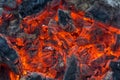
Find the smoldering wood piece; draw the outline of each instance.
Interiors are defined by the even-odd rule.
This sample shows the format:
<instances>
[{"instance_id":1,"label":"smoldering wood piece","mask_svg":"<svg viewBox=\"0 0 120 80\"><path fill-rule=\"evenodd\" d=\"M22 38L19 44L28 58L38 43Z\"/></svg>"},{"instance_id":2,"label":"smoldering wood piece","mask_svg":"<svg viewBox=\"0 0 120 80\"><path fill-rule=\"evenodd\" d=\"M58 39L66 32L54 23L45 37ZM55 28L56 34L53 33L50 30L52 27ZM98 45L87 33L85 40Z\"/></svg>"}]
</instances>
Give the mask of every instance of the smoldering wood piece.
<instances>
[{"instance_id":1,"label":"smoldering wood piece","mask_svg":"<svg viewBox=\"0 0 120 80\"><path fill-rule=\"evenodd\" d=\"M111 60L110 65L111 70L112 69L113 73L112 77L113 75L113 80L120 80L120 75L119 77L120 73L120 61L115 61L117 62L114 61L112 61Z\"/></svg>"},{"instance_id":2,"label":"smoldering wood piece","mask_svg":"<svg viewBox=\"0 0 120 80\"><path fill-rule=\"evenodd\" d=\"M84 46L88 44L89 44L89 42L86 38L82 37L78 37L76 40L76 41L79 47L80 46Z\"/></svg>"},{"instance_id":3,"label":"smoldering wood piece","mask_svg":"<svg viewBox=\"0 0 120 80\"><path fill-rule=\"evenodd\" d=\"M70 15L70 12L68 11L63 10L59 9L58 12L58 16L60 27L66 31L71 32L75 29L75 27L73 23L72 19Z\"/></svg>"},{"instance_id":4,"label":"smoldering wood piece","mask_svg":"<svg viewBox=\"0 0 120 80\"><path fill-rule=\"evenodd\" d=\"M36 72L32 72L30 73L29 73L21 78L20 80L54 80L52 79L47 77L47 78L41 74L40 74Z\"/></svg>"},{"instance_id":5,"label":"smoldering wood piece","mask_svg":"<svg viewBox=\"0 0 120 80\"><path fill-rule=\"evenodd\" d=\"M47 4L49 1L52 1L50 0L24 0L21 5L20 5L18 10L20 14L23 18L29 15L35 14L39 12L44 9L44 8Z\"/></svg>"},{"instance_id":6,"label":"smoldering wood piece","mask_svg":"<svg viewBox=\"0 0 120 80\"><path fill-rule=\"evenodd\" d=\"M81 64L80 67L80 73L83 80L87 80L86 79L94 74L94 72L91 67L86 64Z\"/></svg>"},{"instance_id":7,"label":"smoldering wood piece","mask_svg":"<svg viewBox=\"0 0 120 80\"><path fill-rule=\"evenodd\" d=\"M92 63L90 63L92 66L92 68L96 69L100 67L102 68L106 62L107 61L106 56L107 55L103 55L101 56L96 59L90 62Z\"/></svg>"},{"instance_id":8,"label":"smoldering wood piece","mask_svg":"<svg viewBox=\"0 0 120 80\"><path fill-rule=\"evenodd\" d=\"M88 15L88 17L92 15L93 18L100 21L105 22L110 20L110 17L108 13L103 9L99 7L92 7L88 12L86 15L87 17Z\"/></svg>"},{"instance_id":9,"label":"smoldering wood piece","mask_svg":"<svg viewBox=\"0 0 120 80\"><path fill-rule=\"evenodd\" d=\"M117 39L115 44L114 44L112 48L114 50L112 51L117 51L120 47L120 35L117 35Z\"/></svg>"},{"instance_id":10,"label":"smoldering wood piece","mask_svg":"<svg viewBox=\"0 0 120 80\"><path fill-rule=\"evenodd\" d=\"M70 60L69 58L67 64L68 64L66 69L65 72L63 80L78 80L78 76L80 78L79 73L80 75L79 71L78 62L75 56L72 55L70 58ZM81 79L79 79L79 80L80 80Z\"/></svg>"},{"instance_id":11,"label":"smoldering wood piece","mask_svg":"<svg viewBox=\"0 0 120 80\"><path fill-rule=\"evenodd\" d=\"M0 51L1 63L6 64L13 72L17 74L21 74L21 66L20 63L21 65L18 54L14 49L10 47L5 38L1 37L0 38Z\"/></svg>"}]
</instances>

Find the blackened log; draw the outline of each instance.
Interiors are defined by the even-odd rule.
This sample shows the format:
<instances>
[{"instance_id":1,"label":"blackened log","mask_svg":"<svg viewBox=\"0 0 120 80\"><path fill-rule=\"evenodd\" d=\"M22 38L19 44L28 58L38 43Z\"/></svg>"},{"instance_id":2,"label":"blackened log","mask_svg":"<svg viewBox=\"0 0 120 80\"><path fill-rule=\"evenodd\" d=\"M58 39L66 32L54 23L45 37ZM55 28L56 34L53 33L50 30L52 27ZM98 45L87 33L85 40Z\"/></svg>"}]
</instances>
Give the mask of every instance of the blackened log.
<instances>
[{"instance_id":1,"label":"blackened log","mask_svg":"<svg viewBox=\"0 0 120 80\"><path fill-rule=\"evenodd\" d=\"M68 65L66 70L64 76L63 80L78 80L78 74L80 74L79 71L78 65L76 64L78 64L77 60L75 56L72 56L68 61Z\"/></svg>"},{"instance_id":2,"label":"blackened log","mask_svg":"<svg viewBox=\"0 0 120 80\"><path fill-rule=\"evenodd\" d=\"M49 1L52 1L50 0L26 0L28 1L24 0L20 6L19 7L19 12L22 17L25 17L29 15L35 14L39 12L46 6Z\"/></svg>"}]
</instances>

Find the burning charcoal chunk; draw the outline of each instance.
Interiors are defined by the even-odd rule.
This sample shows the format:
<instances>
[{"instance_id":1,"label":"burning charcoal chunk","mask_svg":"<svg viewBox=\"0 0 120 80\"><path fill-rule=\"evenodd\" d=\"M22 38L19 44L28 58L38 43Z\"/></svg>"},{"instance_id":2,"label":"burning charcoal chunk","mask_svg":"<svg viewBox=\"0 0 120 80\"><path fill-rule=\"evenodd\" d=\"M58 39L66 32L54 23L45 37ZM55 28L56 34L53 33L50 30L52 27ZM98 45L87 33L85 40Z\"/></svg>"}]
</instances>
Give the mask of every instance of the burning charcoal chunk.
<instances>
[{"instance_id":1,"label":"burning charcoal chunk","mask_svg":"<svg viewBox=\"0 0 120 80\"><path fill-rule=\"evenodd\" d=\"M13 9L16 8L16 4L17 5L15 0L3 0L5 1L4 6L8 7Z\"/></svg>"},{"instance_id":2,"label":"burning charcoal chunk","mask_svg":"<svg viewBox=\"0 0 120 80\"><path fill-rule=\"evenodd\" d=\"M80 69L82 77L86 78L86 77L90 76L94 73L92 69L86 64L81 64L80 68L81 70Z\"/></svg>"},{"instance_id":3,"label":"burning charcoal chunk","mask_svg":"<svg viewBox=\"0 0 120 80\"><path fill-rule=\"evenodd\" d=\"M106 55L103 55L99 57L91 62L92 67L97 68L101 66L103 66L104 62L105 64L106 59Z\"/></svg>"},{"instance_id":4,"label":"burning charcoal chunk","mask_svg":"<svg viewBox=\"0 0 120 80\"><path fill-rule=\"evenodd\" d=\"M113 60L110 64L110 66L113 71L120 70L120 62L113 62Z\"/></svg>"},{"instance_id":5,"label":"burning charcoal chunk","mask_svg":"<svg viewBox=\"0 0 120 80\"><path fill-rule=\"evenodd\" d=\"M63 80L78 80L77 77L79 73L78 71L79 71L77 64L77 61L75 56L72 56L70 59L70 61L68 61L68 65L65 73L64 76Z\"/></svg>"},{"instance_id":6,"label":"burning charcoal chunk","mask_svg":"<svg viewBox=\"0 0 120 80\"><path fill-rule=\"evenodd\" d=\"M59 19L59 23L63 25L63 26L67 25L69 20L71 19L69 14L66 12L62 10L60 10L58 11Z\"/></svg>"},{"instance_id":7,"label":"burning charcoal chunk","mask_svg":"<svg viewBox=\"0 0 120 80\"><path fill-rule=\"evenodd\" d=\"M75 27L73 24L72 20L68 11L60 10L58 10L59 22L60 26L65 30L69 32L73 31Z\"/></svg>"},{"instance_id":8,"label":"burning charcoal chunk","mask_svg":"<svg viewBox=\"0 0 120 80\"><path fill-rule=\"evenodd\" d=\"M113 80L120 80L120 62L119 61L117 62L111 61L110 66L113 72Z\"/></svg>"},{"instance_id":9,"label":"burning charcoal chunk","mask_svg":"<svg viewBox=\"0 0 120 80\"><path fill-rule=\"evenodd\" d=\"M38 73L31 73L27 78L27 80L42 80L41 74L40 76Z\"/></svg>"},{"instance_id":10,"label":"burning charcoal chunk","mask_svg":"<svg viewBox=\"0 0 120 80\"><path fill-rule=\"evenodd\" d=\"M39 12L46 6L49 1L52 1L50 0L26 0L28 1L23 1L21 5L19 7L19 12L22 17L24 17L30 15L35 14Z\"/></svg>"},{"instance_id":11,"label":"burning charcoal chunk","mask_svg":"<svg viewBox=\"0 0 120 80\"><path fill-rule=\"evenodd\" d=\"M22 77L20 80L54 80L50 78L46 78L45 76L43 76L40 74L36 72L34 72L27 74L27 75Z\"/></svg>"},{"instance_id":12,"label":"burning charcoal chunk","mask_svg":"<svg viewBox=\"0 0 120 80\"><path fill-rule=\"evenodd\" d=\"M120 46L120 35L117 35L117 39L115 45L113 45L112 49L113 47L113 51L115 51L119 50Z\"/></svg>"},{"instance_id":13,"label":"burning charcoal chunk","mask_svg":"<svg viewBox=\"0 0 120 80\"><path fill-rule=\"evenodd\" d=\"M0 37L0 55L2 59L2 63L6 64L6 65L10 67L8 68L10 68L17 74L21 74L21 66L19 65L21 65L19 61L19 57L16 51L10 47L9 46L7 42L4 38Z\"/></svg>"},{"instance_id":14,"label":"burning charcoal chunk","mask_svg":"<svg viewBox=\"0 0 120 80\"><path fill-rule=\"evenodd\" d=\"M79 46L84 46L88 44L89 42L86 38L80 37L78 37L76 41Z\"/></svg>"},{"instance_id":15,"label":"burning charcoal chunk","mask_svg":"<svg viewBox=\"0 0 120 80\"><path fill-rule=\"evenodd\" d=\"M90 17L88 16L92 16L94 19L104 22L106 22L110 20L110 16L109 15L106 11L101 8L97 7L94 6L94 7L89 10L86 15L86 16Z\"/></svg>"}]
</instances>

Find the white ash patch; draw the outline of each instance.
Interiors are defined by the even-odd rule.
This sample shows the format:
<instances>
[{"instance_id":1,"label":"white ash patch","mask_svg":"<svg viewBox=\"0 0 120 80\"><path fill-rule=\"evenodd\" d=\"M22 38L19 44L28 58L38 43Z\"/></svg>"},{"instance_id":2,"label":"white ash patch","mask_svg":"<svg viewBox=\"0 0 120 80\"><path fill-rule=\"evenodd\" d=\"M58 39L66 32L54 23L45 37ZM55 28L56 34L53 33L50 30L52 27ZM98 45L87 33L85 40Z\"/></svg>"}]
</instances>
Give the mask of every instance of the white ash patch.
<instances>
[{"instance_id":1,"label":"white ash patch","mask_svg":"<svg viewBox=\"0 0 120 80\"><path fill-rule=\"evenodd\" d=\"M108 4L112 6L113 7L120 6L120 0L106 0Z\"/></svg>"}]
</instances>

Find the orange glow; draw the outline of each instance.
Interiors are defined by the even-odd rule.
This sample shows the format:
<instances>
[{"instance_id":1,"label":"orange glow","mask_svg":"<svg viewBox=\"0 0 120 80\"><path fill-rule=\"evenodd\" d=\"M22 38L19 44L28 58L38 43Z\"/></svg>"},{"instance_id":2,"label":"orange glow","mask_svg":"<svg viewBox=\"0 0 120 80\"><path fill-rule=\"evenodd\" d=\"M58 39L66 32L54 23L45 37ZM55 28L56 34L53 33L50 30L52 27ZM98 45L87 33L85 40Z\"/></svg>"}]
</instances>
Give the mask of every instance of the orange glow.
<instances>
[{"instance_id":1,"label":"orange glow","mask_svg":"<svg viewBox=\"0 0 120 80\"><path fill-rule=\"evenodd\" d=\"M65 70L66 66L67 58L74 54L78 59L81 63L81 57L83 57L87 55L89 55L87 64L90 65L91 65L92 61L93 61L105 55L106 56L113 55L119 57L120 55L120 48L116 51L112 51L112 46L115 45L116 41L116 35L119 34L120 34L120 29L118 29L112 26L109 26L101 22L96 21L92 19L88 18L83 15L86 13L82 12L75 12L71 11L71 17L75 26L75 30L72 32L68 32L62 29L58 23L58 15L53 11L46 10L42 12L35 15L28 16L23 19L20 24L20 28L28 35L37 33L36 30L39 30L39 35L34 39L28 39L27 37L23 38L15 38L11 37L7 38L12 42L10 43L14 42L16 44L13 44L13 48L19 53L23 67L23 71L21 74L21 75L25 75L29 72L37 72L41 73L45 76L52 78L56 78L58 72L62 71L60 70ZM107 66L102 69L102 74L96 77L95 76L95 80L101 80L106 70L108 70L108 66ZM11 80L19 80L19 76L15 77L14 77L13 73L10 73ZM2 24L2 20L0 17L0 24ZM46 21L49 19L51 20L51 23ZM6 15L6 17L11 17L11 15ZM19 4L21 0L17 0L18 2ZM100 47L99 49L99 45L103 47L102 48ZM62 80L60 77L58 80Z\"/></svg>"},{"instance_id":2,"label":"orange glow","mask_svg":"<svg viewBox=\"0 0 120 80\"><path fill-rule=\"evenodd\" d=\"M0 18L0 25L2 25L3 21L1 15Z\"/></svg>"}]
</instances>

